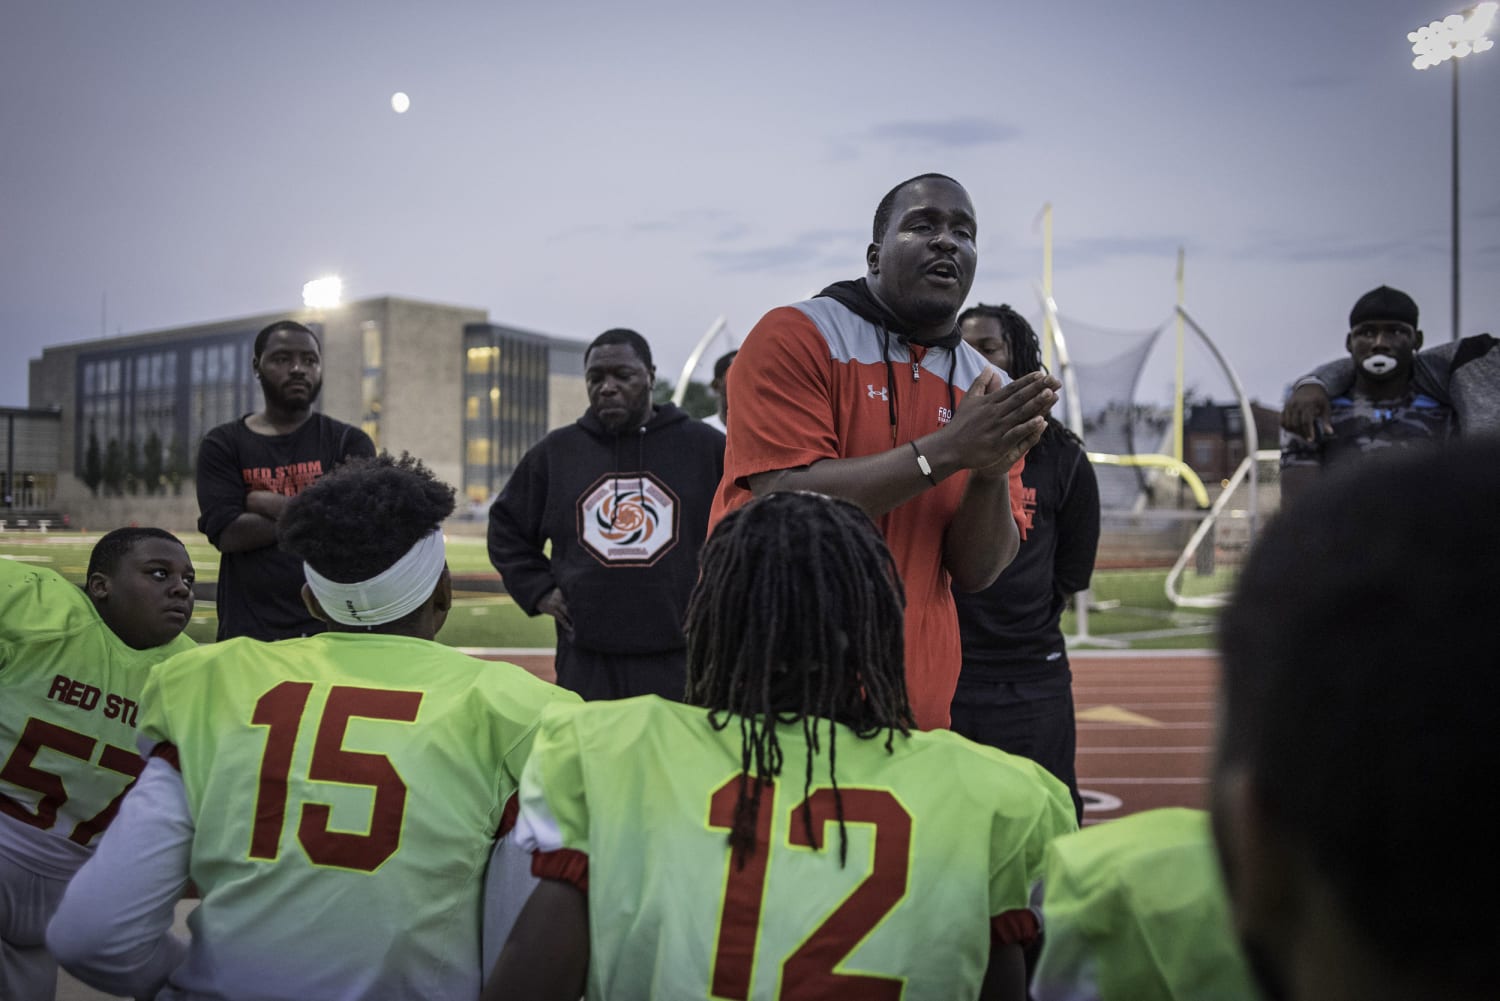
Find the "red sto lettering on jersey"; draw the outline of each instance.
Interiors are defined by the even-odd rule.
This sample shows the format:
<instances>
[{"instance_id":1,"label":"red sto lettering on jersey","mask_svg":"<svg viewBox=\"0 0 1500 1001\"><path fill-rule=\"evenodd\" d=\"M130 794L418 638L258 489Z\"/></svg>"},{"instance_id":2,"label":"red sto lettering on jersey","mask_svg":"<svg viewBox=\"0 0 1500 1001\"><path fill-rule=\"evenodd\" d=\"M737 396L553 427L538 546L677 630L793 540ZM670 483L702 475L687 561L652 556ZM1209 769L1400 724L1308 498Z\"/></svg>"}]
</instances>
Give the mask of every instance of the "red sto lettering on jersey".
<instances>
[{"instance_id":1,"label":"red sto lettering on jersey","mask_svg":"<svg viewBox=\"0 0 1500 1001\"><path fill-rule=\"evenodd\" d=\"M287 496L294 496L321 477L324 470L320 459L281 466L242 468L242 477L248 490L264 490Z\"/></svg>"},{"instance_id":2,"label":"red sto lettering on jersey","mask_svg":"<svg viewBox=\"0 0 1500 1001\"><path fill-rule=\"evenodd\" d=\"M100 709L106 719L119 719L133 728L136 724L138 706L135 701L114 693L104 693L97 687L60 675L55 675L50 685L46 698L89 711Z\"/></svg>"}]
</instances>

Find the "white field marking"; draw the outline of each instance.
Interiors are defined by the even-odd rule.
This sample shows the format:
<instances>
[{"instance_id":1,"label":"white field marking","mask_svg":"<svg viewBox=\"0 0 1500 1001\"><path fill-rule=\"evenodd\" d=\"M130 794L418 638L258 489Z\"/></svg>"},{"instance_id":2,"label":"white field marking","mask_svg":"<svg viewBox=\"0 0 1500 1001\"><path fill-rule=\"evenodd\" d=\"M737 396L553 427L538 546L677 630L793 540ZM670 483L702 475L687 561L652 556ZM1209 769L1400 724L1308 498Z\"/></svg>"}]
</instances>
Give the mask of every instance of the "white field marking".
<instances>
[{"instance_id":1,"label":"white field marking","mask_svg":"<svg viewBox=\"0 0 1500 1001\"><path fill-rule=\"evenodd\" d=\"M1077 747L1076 754L1172 754L1207 753L1213 749L1208 746L1184 746L1180 747L1162 746L1153 747Z\"/></svg>"},{"instance_id":2,"label":"white field marking","mask_svg":"<svg viewBox=\"0 0 1500 1001\"><path fill-rule=\"evenodd\" d=\"M1143 703L1131 702L1130 704L1133 710L1157 710L1162 709L1185 710L1211 710L1215 708L1215 702L1171 702Z\"/></svg>"},{"instance_id":3,"label":"white field marking","mask_svg":"<svg viewBox=\"0 0 1500 1001\"><path fill-rule=\"evenodd\" d=\"M1212 685L1146 686L1130 686L1116 685L1104 686L1088 684L1079 685L1075 682L1074 689L1075 701L1081 692L1114 692L1159 694L1180 693L1199 693L1215 691L1217 687Z\"/></svg>"},{"instance_id":4,"label":"white field marking","mask_svg":"<svg viewBox=\"0 0 1500 1001\"><path fill-rule=\"evenodd\" d=\"M1132 785L1204 785L1209 783L1209 778L1187 778L1113 777L1103 778L1089 776L1079 779L1092 785L1107 784Z\"/></svg>"},{"instance_id":5,"label":"white field marking","mask_svg":"<svg viewBox=\"0 0 1500 1001\"><path fill-rule=\"evenodd\" d=\"M1069 662L1084 660L1107 660L1130 659L1150 660L1167 659L1193 659L1217 660L1217 651L1210 649L1169 649L1165 650L1069 650Z\"/></svg>"},{"instance_id":6,"label":"white field marking","mask_svg":"<svg viewBox=\"0 0 1500 1001\"><path fill-rule=\"evenodd\" d=\"M1103 722L1086 719L1079 716L1079 730L1086 729L1090 732L1098 732L1115 730L1135 732L1140 728L1138 724ZM1158 728L1166 730L1187 730L1191 729L1204 730L1214 729L1214 724L1209 722L1186 722L1168 723L1156 722L1153 728Z\"/></svg>"},{"instance_id":7,"label":"white field marking","mask_svg":"<svg viewBox=\"0 0 1500 1001\"><path fill-rule=\"evenodd\" d=\"M1106 812L1116 810L1123 806L1123 801L1118 797L1109 794L1087 789L1079 788L1079 794L1084 803L1084 812Z\"/></svg>"},{"instance_id":8,"label":"white field marking","mask_svg":"<svg viewBox=\"0 0 1500 1001\"><path fill-rule=\"evenodd\" d=\"M555 656L555 647L531 648L503 647L499 648L491 647L459 647L460 652L476 657L499 656Z\"/></svg>"}]
</instances>

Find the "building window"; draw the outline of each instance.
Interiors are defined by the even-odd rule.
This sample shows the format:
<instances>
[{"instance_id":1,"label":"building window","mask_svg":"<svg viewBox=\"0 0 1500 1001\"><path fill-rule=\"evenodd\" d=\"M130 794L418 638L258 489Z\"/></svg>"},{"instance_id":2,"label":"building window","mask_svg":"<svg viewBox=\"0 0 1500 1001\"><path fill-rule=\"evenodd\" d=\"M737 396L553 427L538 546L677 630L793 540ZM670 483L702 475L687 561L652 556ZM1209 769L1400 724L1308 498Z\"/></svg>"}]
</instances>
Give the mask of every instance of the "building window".
<instances>
[{"instance_id":1,"label":"building window","mask_svg":"<svg viewBox=\"0 0 1500 1001\"><path fill-rule=\"evenodd\" d=\"M95 351L79 357L76 378L75 475L85 476L91 446L100 457L108 457L112 443L125 469L124 479L149 492L163 488L164 481L189 476L200 440L208 430L258 407L259 395L250 361L255 331L180 340L168 346L156 345Z\"/></svg>"},{"instance_id":2,"label":"building window","mask_svg":"<svg viewBox=\"0 0 1500 1001\"><path fill-rule=\"evenodd\" d=\"M524 453L547 432L548 343L545 339L490 324L476 324L465 328L464 420L463 427L465 457L463 494L472 501L483 502L503 487Z\"/></svg>"},{"instance_id":3,"label":"building window","mask_svg":"<svg viewBox=\"0 0 1500 1001\"><path fill-rule=\"evenodd\" d=\"M383 407L384 385L383 354L381 331L375 321L366 321L362 325L361 338L362 373L361 386L361 427L379 449L381 442L381 412Z\"/></svg>"}]
</instances>

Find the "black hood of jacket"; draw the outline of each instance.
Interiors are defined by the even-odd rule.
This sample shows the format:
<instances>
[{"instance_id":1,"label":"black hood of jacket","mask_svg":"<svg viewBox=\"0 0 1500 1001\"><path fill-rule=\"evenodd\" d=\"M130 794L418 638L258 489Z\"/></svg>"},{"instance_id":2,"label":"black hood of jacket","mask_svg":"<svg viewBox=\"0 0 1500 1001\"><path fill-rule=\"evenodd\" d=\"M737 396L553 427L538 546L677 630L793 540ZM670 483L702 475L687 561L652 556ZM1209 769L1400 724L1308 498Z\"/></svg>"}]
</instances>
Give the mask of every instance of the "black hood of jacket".
<instances>
[{"instance_id":1,"label":"black hood of jacket","mask_svg":"<svg viewBox=\"0 0 1500 1001\"><path fill-rule=\"evenodd\" d=\"M622 427L618 432L608 430L591 410L587 411L575 422L594 437L604 440L635 436L644 429L646 433L678 423L692 419L686 412L672 403L653 404L651 413L643 425Z\"/></svg>"},{"instance_id":2,"label":"black hood of jacket","mask_svg":"<svg viewBox=\"0 0 1500 1001\"><path fill-rule=\"evenodd\" d=\"M853 280L836 282L822 290L818 295L833 299L863 319L885 329L902 341L926 347L939 347L955 351L961 340L961 333L956 323L950 332L938 338L924 339L912 336L904 322L875 297L869 288L865 277Z\"/></svg>"}]
</instances>

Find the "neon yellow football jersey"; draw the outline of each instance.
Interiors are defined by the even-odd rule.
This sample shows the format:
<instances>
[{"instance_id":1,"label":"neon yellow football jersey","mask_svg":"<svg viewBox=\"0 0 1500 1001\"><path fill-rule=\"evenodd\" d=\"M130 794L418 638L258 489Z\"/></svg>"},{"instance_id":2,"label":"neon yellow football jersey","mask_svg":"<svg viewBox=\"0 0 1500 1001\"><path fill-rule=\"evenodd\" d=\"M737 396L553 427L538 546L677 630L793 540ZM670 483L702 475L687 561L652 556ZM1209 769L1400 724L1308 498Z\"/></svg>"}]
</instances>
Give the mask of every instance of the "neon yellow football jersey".
<instances>
[{"instance_id":1,"label":"neon yellow football jersey","mask_svg":"<svg viewBox=\"0 0 1500 1001\"><path fill-rule=\"evenodd\" d=\"M1249 1001L1258 998L1231 928L1223 886L1205 811L1172 808L1148 811L1105 823L1054 842L1047 853L1043 886L1044 944L1032 988L1037 999L1093 998L1111 1001Z\"/></svg>"},{"instance_id":2,"label":"neon yellow football jersey","mask_svg":"<svg viewBox=\"0 0 1500 1001\"><path fill-rule=\"evenodd\" d=\"M512 665L481 661L431 641L381 634L330 633L269 643L237 638L179 657L153 671L142 699L142 737L173 746L194 826L190 871L203 900L189 920L194 937L188 959L170 978L171 989L190 997L255 983L258 998L475 998L482 982L480 939L485 867L528 753L542 706L578 698Z\"/></svg>"},{"instance_id":3,"label":"neon yellow football jersey","mask_svg":"<svg viewBox=\"0 0 1500 1001\"><path fill-rule=\"evenodd\" d=\"M119 639L98 614L85 592L53 571L0 558L0 848L11 859L43 875L67 879L83 863L143 765L134 742L140 694L151 665L195 646L185 634L159 647L136 651Z\"/></svg>"},{"instance_id":4,"label":"neon yellow football jersey","mask_svg":"<svg viewBox=\"0 0 1500 1001\"><path fill-rule=\"evenodd\" d=\"M991 952L991 918L1025 908L1048 840L1077 826L1066 787L1033 763L941 731L898 736L890 753L883 738L861 740L845 727L823 723L810 794L803 791L808 746L800 724L781 724L777 735L786 756L779 780L761 795L756 850L743 867L732 861L728 840L741 774L740 728L735 717L723 731L711 727L706 710L648 697L547 711L522 783L520 842L538 852L539 873L586 858L591 950L587 997L832 998L955 998L976 996ZM839 805L848 833L847 863L840 865ZM826 770L831 749L836 755L837 798Z\"/></svg>"}]
</instances>

